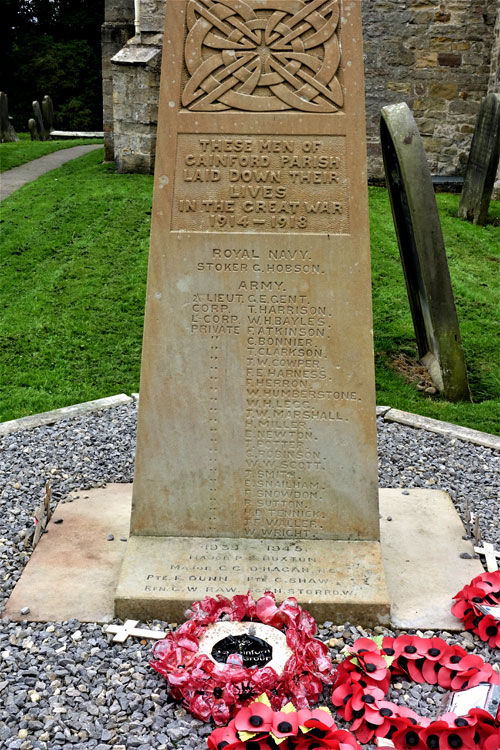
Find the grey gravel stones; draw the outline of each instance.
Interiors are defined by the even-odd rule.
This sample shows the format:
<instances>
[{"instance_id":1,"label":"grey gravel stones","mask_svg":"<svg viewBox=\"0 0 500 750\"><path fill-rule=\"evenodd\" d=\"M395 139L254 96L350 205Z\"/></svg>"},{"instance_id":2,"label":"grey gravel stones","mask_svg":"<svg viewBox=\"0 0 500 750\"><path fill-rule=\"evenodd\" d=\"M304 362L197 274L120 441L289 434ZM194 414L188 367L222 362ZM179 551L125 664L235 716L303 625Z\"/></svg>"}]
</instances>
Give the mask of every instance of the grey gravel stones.
<instances>
[{"instance_id":1,"label":"grey gravel stones","mask_svg":"<svg viewBox=\"0 0 500 750\"><path fill-rule=\"evenodd\" d=\"M100 625L70 621L63 623L12 622L3 618L0 629L0 748L8 750L171 750L202 750L211 729L169 698L164 680L148 666L152 646L131 638L124 644L113 643ZM136 405L131 404L47 426L15 433L0 440L0 607L4 605L32 551L24 542L32 531L31 513L41 499L47 479L52 483L53 506L75 491L74 502L85 503L87 489L111 482L132 482L135 445ZM500 547L500 453L442 436L379 420L379 473L381 487L433 487L449 491L459 512L463 514L467 497L472 511L478 514L483 539ZM400 681L391 687L390 699L405 704L421 714L432 717L438 713L443 692L437 687ZM339 624L328 622L320 626L319 638L332 644L330 651L333 659L340 662L342 649L358 637L391 631L376 627L373 633L349 623ZM436 633L451 643L458 642L466 649L493 663L495 656L487 646L469 633ZM147 625L164 628L164 623L152 622Z\"/></svg>"}]
</instances>

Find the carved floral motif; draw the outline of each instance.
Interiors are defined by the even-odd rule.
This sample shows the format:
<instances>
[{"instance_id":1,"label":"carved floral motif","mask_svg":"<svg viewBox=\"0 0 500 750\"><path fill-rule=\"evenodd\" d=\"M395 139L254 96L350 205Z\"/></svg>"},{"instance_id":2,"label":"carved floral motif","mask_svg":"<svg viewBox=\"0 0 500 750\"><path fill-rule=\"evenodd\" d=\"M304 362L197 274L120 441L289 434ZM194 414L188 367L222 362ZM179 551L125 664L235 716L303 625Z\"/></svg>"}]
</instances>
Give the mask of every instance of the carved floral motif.
<instances>
[{"instance_id":1,"label":"carved floral motif","mask_svg":"<svg viewBox=\"0 0 500 750\"><path fill-rule=\"evenodd\" d=\"M189 77L182 96L182 106L195 111L220 111L231 109L260 112L292 110L321 113L336 112L343 105L343 92L337 76L340 60L340 50L338 36L339 0L187 0L187 22L188 32L185 45L185 60Z\"/></svg>"}]
</instances>

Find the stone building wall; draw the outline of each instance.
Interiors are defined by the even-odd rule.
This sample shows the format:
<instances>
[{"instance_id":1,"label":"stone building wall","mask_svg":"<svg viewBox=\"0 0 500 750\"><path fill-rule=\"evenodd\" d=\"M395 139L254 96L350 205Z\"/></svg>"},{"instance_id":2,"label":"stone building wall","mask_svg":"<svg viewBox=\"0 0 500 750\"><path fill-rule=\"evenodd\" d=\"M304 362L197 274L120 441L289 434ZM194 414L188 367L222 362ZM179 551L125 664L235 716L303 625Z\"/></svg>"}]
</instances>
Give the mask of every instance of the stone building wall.
<instances>
[{"instance_id":1,"label":"stone building wall","mask_svg":"<svg viewBox=\"0 0 500 750\"><path fill-rule=\"evenodd\" d=\"M369 172L371 176L382 176L383 170L378 135L380 106L405 100L412 110L424 144L432 173L442 175L462 174L465 168L480 101L487 94L494 38L494 26L498 11L498 0L370 0L363 3Z\"/></svg>"},{"instance_id":2,"label":"stone building wall","mask_svg":"<svg viewBox=\"0 0 500 750\"><path fill-rule=\"evenodd\" d=\"M134 0L105 0L105 21L102 27L102 75L103 97L103 121L104 139L105 161L114 161L114 154L113 129L114 131L112 66L111 59L125 44L134 33Z\"/></svg>"},{"instance_id":3,"label":"stone building wall","mask_svg":"<svg viewBox=\"0 0 500 750\"><path fill-rule=\"evenodd\" d=\"M489 83L488 88L488 93L493 93L500 94L500 8L499 6L495 28L495 33L492 51ZM493 194L495 198L500 199L500 164L499 164L495 181Z\"/></svg>"},{"instance_id":4,"label":"stone building wall","mask_svg":"<svg viewBox=\"0 0 500 750\"><path fill-rule=\"evenodd\" d=\"M382 177L383 171L378 135L380 107L403 100L411 107L422 137L432 172L441 175L463 174L481 99L488 91L492 79L498 78L498 32L495 37L495 22L500 14L497 0L363 0L364 41L367 117L368 169L370 177ZM115 159L121 171L153 171L154 152L141 151L135 156L135 149L154 149L156 133L156 112L165 0L141 0L141 39L129 42L120 62L120 53L114 57L113 70L115 138L118 129L120 146L115 149ZM158 53L152 65L141 62L142 46L153 46ZM127 127L130 134L130 143L127 147ZM123 159L123 148L130 150ZM112 4L121 0L106 0ZM122 0L126 6L130 0Z\"/></svg>"}]
</instances>

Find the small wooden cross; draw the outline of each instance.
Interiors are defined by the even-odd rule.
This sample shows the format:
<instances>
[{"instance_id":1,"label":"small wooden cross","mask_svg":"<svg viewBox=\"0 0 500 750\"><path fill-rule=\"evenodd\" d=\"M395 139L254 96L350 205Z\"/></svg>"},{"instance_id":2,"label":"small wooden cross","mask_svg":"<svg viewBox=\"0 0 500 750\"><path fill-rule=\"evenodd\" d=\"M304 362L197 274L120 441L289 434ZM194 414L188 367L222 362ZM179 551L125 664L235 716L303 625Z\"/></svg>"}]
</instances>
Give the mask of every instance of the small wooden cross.
<instances>
[{"instance_id":1,"label":"small wooden cross","mask_svg":"<svg viewBox=\"0 0 500 750\"><path fill-rule=\"evenodd\" d=\"M500 558L500 552L496 552L496 551L493 545L489 543L484 542L482 547L475 546L474 551L480 555L484 556L486 560L486 564L488 572L494 572L498 570L497 558Z\"/></svg>"},{"instance_id":2,"label":"small wooden cross","mask_svg":"<svg viewBox=\"0 0 500 750\"><path fill-rule=\"evenodd\" d=\"M106 629L106 633L114 634L113 641L122 643L126 641L129 636L150 639L160 639L165 637L166 632L141 628L137 628L139 621L130 620L126 620L123 625L109 625Z\"/></svg>"}]
</instances>

